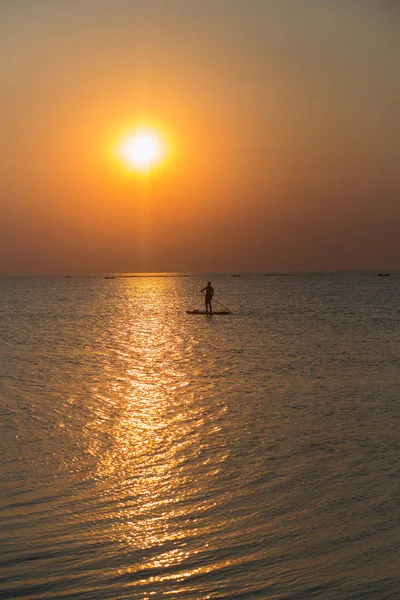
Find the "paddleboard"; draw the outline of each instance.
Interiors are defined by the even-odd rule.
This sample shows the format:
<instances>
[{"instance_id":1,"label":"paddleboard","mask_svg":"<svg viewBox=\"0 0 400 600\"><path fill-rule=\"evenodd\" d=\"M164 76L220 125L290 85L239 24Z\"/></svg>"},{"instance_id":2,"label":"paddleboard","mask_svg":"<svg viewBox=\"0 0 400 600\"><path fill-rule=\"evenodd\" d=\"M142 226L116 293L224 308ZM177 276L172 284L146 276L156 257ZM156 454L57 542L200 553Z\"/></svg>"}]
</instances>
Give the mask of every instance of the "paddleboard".
<instances>
[{"instance_id":1,"label":"paddleboard","mask_svg":"<svg viewBox=\"0 0 400 600\"><path fill-rule=\"evenodd\" d=\"M192 315L227 315L232 314L228 311L213 311L212 313L204 311L204 310L189 310L185 313Z\"/></svg>"}]
</instances>

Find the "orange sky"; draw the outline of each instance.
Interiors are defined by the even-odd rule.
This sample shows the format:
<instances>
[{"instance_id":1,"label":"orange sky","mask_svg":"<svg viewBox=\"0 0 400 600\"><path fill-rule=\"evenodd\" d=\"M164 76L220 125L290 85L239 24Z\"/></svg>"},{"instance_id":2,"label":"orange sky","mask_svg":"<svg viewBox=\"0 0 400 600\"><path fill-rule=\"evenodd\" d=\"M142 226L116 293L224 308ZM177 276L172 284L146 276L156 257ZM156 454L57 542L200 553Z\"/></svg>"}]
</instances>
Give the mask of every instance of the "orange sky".
<instances>
[{"instance_id":1,"label":"orange sky","mask_svg":"<svg viewBox=\"0 0 400 600\"><path fill-rule=\"evenodd\" d=\"M400 269L399 213L400 161L399 7L394 1L351 0L327 3L316 0L207 0L197 3L186 0L86 0L80 3L67 0L3 0L0 4L1 145L0 150L0 274L68 274L141 271L244 271L359 269ZM121 168L112 153L118 137L144 122L160 130L170 145L168 160L145 179Z\"/></svg>"}]
</instances>

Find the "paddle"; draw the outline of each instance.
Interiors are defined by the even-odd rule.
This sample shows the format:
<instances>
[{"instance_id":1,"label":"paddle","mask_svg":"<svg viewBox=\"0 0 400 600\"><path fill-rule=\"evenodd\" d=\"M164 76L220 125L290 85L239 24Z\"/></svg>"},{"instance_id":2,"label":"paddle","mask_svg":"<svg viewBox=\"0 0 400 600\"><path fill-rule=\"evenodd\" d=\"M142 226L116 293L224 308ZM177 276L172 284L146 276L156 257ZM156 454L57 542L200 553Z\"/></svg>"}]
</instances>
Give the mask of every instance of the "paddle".
<instances>
[{"instance_id":1,"label":"paddle","mask_svg":"<svg viewBox=\"0 0 400 600\"><path fill-rule=\"evenodd\" d=\"M231 312L230 309L229 309L225 306L219 302L213 297L212 300L213 301L220 305L222 307L230 313ZM203 294L204 295L205 295L204 291Z\"/></svg>"}]
</instances>

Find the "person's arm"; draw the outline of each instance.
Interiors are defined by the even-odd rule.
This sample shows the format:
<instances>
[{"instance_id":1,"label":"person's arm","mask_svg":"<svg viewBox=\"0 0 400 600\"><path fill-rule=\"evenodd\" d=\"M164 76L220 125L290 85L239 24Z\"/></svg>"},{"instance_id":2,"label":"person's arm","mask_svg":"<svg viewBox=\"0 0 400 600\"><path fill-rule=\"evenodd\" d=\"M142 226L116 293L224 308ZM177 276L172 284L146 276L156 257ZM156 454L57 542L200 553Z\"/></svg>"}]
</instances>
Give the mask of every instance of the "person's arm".
<instances>
[{"instance_id":1,"label":"person's arm","mask_svg":"<svg viewBox=\"0 0 400 600\"><path fill-rule=\"evenodd\" d=\"M206 287L202 289L201 292L204 292L207 288Z\"/></svg>"}]
</instances>

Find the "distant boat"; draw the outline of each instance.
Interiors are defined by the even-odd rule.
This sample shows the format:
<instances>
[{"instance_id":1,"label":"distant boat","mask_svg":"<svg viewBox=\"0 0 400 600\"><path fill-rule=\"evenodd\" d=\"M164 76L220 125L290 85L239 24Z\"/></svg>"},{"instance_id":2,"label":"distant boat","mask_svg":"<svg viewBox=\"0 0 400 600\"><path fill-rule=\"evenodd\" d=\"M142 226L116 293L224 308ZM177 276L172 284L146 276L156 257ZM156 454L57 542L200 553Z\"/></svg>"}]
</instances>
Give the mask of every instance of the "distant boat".
<instances>
[{"instance_id":1,"label":"distant boat","mask_svg":"<svg viewBox=\"0 0 400 600\"><path fill-rule=\"evenodd\" d=\"M232 277L240 277L240 274L232 274Z\"/></svg>"},{"instance_id":2,"label":"distant boat","mask_svg":"<svg viewBox=\"0 0 400 600\"><path fill-rule=\"evenodd\" d=\"M115 279L115 276L105 276L105 279Z\"/></svg>"},{"instance_id":3,"label":"distant boat","mask_svg":"<svg viewBox=\"0 0 400 600\"><path fill-rule=\"evenodd\" d=\"M389 273L379 273L378 276L381 277L388 277L389 275Z\"/></svg>"}]
</instances>

